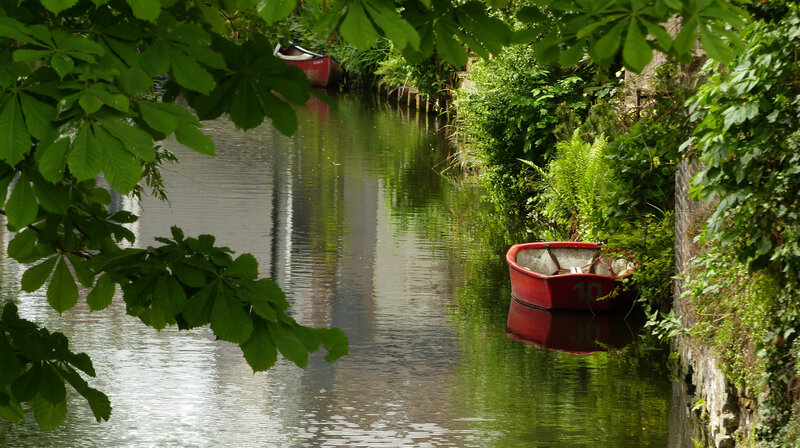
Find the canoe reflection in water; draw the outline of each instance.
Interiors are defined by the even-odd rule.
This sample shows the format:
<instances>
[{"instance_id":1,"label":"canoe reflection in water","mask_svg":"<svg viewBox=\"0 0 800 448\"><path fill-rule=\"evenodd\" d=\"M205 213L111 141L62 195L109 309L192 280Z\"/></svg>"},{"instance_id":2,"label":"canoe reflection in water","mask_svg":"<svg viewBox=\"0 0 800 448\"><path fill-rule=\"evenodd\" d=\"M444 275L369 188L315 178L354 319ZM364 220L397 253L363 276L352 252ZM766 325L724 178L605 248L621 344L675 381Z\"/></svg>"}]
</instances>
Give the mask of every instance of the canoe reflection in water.
<instances>
[{"instance_id":1,"label":"canoe reflection in water","mask_svg":"<svg viewBox=\"0 0 800 448\"><path fill-rule=\"evenodd\" d=\"M643 319L635 312L626 317L625 313L595 314L580 312L557 311L553 312L523 304L512 298L508 316L506 333L512 339L528 343L538 347L578 354L587 354L600 351L606 351L610 348L620 348L632 342L643 323Z\"/></svg>"}]
</instances>

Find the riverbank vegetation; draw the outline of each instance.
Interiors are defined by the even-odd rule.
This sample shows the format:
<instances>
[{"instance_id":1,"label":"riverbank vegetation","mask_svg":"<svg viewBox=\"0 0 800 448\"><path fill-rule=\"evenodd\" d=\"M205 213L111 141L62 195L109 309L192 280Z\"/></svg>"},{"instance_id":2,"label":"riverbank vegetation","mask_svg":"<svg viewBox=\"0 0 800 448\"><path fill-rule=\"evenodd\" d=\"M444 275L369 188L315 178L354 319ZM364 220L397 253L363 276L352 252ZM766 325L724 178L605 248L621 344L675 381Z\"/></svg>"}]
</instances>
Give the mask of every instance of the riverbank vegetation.
<instances>
[{"instance_id":1,"label":"riverbank vegetation","mask_svg":"<svg viewBox=\"0 0 800 448\"><path fill-rule=\"evenodd\" d=\"M798 369L800 311L798 307L798 211L800 146L798 54L800 38L797 3L779 1L747 6L751 22L742 30L747 39L727 66L710 60L699 73L695 65L661 65L647 87L617 83L606 67L591 66L600 77L582 79L575 87L581 94L566 99L551 91L575 73L565 73L538 89L526 83L531 73L563 70L533 62L520 66L511 49L494 60L479 62L468 76L469 83L456 93L459 131L468 149L465 154L489 185L491 199L510 213L523 213L538 226L544 221L554 237L599 240L634 255L640 268L634 281L646 305L667 311L672 303L674 181L680 160L700 160L705 166L693 180L692 197L712 204L713 211L708 221L695 224L701 249L685 279L685 298L692 312L690 333L717 352L721 367L744 395L759 401L759 425L750 442L763 446L795 446L800 419L800 383ZM520 112L518 104L539 105L546 120ZM524 73L508 76L517 67ZM502 92L496 87L509 84Z\"/></svg>"},{"instance_id":2,"label":"riverbank vegetation","mask_svg":"<svg viewBox=\"0 0 800 448\"><path fill-rule=\"evenodd\" d=\"M753 277L748 288L734 288L726 300L719 300L722 309L701 314L699 321L719 335L729 333L747 344L741 356L754 358L753 363L743 362L735 357L726 366L735 378L746 378L754 372L761 373L760 382L744 384L756 394L767 392L760 405L761 419L757 436L775 446L796 446L800 417L800 381L798 375L800 316L798 297L800 290L800 236L798 204L800 164L800 65L797 54L800 49L800 10L796 2L772 2L785 8L784 13L752 24L746 29L747 43L727 72L717 70L688 103L697 123L693 143L705 167L696 177L693 193L697 199L712 200L715 204L705 232L701 237L707 246L706 256L699 259L699 272L690 279L690 297L703 309L706 293L718 294L733 285L744 271ZM731 354L723 339L713 345L730 358ZM737 311L725 320L726 308ZM736 256L719 257L720 252Z\"/></svg>"},{"instance_id":3,"label":"riverbank vegetation","mask_svg":"<svg viewBox=\"0 0 800 448\"><path fill-rule=\"evenodd\" d=\"M24 0L0 2L0 207L14 236L7 255L31 266L21 279L23 291L34 291L47 284L47 301L60 313L75 306L84 287L90 309L105 309L120 289L128 313L157 330L173 324L182 329L208 325L218 338L237 344L255 372L271 368L279 353L301 367L321 345L332 360L347 353L347 341L339 330L305 328L292 318L283 294L273 281L259 277L254 257L216 246L213 236L187 237L177 228L154 248L132 248L133 236L124 226L138 219L128 212L108 213L109 191L94 180L102 173L116 194L135 193L143 177L157 176L161 140L171 136L200 153L213 154L213 143L202 132L200 121L226 115L242 130L254 128L268 119L285 135L295 132L298 123L291 105L303 106L312 93L303 73L272 56L275 39L318 39L351 66L377 73L389 82L435 93L459 87L457 73L481 56L457 94L461 137L472 150L466 157L487 182L496 205L575 238L594 237L628 252L640 263L639 287L651 307L664 307L665 279L671 271L672 178L679 158L696 155L709 166L698 178L697 197L720 199L706 241L737 251L739 262L775 277L779 289L769 330L754 353L764 358L768 391L760 436L776 443L787 440L794 429L798 313L793 297L798 289L797 194L797 9L793 1L751 6L756 17L778 4L780 23L750 25L744 50L737 32L745 24L737 4L721 0L610 1L603 3L564 0L540 1L523 4L437 1L302 3L291 1ZM57 427L66 416L66 383L87 399L97 420L110 418L108 397L90 387L82 375L95 375L89 358L68 350L67 339L20 318L14 303L6 304L0 322L0 417L19 422L29 410L42 428ZM712 66L710 82L684 108L683 97L694 93L692 83L654 85L646 108L628 109L620 74L643 71L657 49L682 64L690 62L697 37L708 55L731 69ZM683 17L683 26L671 37L661 25L674 15ZM153 76L170 75L161 94L153 94ZM594 151L589 165L569 161L583 151ZM570 185L570 170L583 169L582 183ZM604 171L604 179L596 179L586 170ZM692 131L696 139L678 151ZM174 103L185 98L188 109Z\"/></svg>"}]
</instances>

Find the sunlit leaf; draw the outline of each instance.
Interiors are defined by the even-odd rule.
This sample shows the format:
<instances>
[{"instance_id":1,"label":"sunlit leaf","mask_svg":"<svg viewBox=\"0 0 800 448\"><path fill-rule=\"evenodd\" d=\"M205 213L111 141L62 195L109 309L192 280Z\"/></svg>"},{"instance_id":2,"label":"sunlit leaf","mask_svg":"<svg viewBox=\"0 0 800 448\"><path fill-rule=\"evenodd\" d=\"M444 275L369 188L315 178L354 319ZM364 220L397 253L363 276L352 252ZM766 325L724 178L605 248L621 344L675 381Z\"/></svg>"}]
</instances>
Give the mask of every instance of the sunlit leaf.
<instances>
[{"instance_id":1,"label":"sunlit leaf","mask_svg":"<svg viewBox=\"0 0 800 448\"><path fill-rule=\"evenodd\" d=\"M225 295L218 295L214 301L211 316L211 327L218 338L227 341L237 343L245 343L249 338L253 331L253 323L248 314L244 309L242 303L236 299Z\"/></svg>"},{"instance_id":2,"label":"sunlit leaf","mask_svg":"<svg viewBox=\"0 0 800 448\"><path fill-rule=\"evenodd\" d=\"M77 285L63 258L61 258L58 263L49 283L47 291L47 296L48 302L57 312L62 313L70 309L77 303L78 295L78 290Z\"/></svg>"},{"instance_id":3,"label":"sunlit leaf","mask_svg":"<svg viewBox=\"0 0 800 448\"><path fill-rule=\"evenodd\" d=\"M379 36L373 24L367 16L360 0L356 0L350 3L350 8L340 26L340 32L343 37L357 48L361 50L366 50L370 48Z\"/></svg>"},{"instance_id":4,"label":"sunlit leaf","mask_svg":"<svg viewBox=\"0 0 800 448\"><path fill-rule=\"evenodd\" d=\"M40 396L29 401L35 420L40 428L44 430L51 430L57 428L65 420L67 408L65 399L57 403L52 403Z\"/></svg>"},{"instance_id":5,"label":"sunlit leaf","mask_svg":"<svg viewBox=\"0 0 800 448\"><path fill-rule=\"evenodd\" d=\"M258 0L256 8L257 8L257 14L269 24L285 18L294 10L297 5L297 0Z\"/></svg>"},{"instance_id":6,"label":"sunlit leaf","mask_svg":"<svg viewBox=\"0 0 800 448\"><path fill-rule=\"evenodd\" d=\"M134 15L139 19L151 22L155 22L161 11L161 0L126 0L131 8Z\"/></svg>"},{"instance_id":7,"label":"sunlit leaf","mask_svg":"<svg viewBox=\"0 0 800 448\"><path fill-rule=\"evenodd\" d=\"M98 111L103 106L103 102L92 92L85 92L79 99L79 104L84 111L88 114L93 114Z\"/></svg>"},{"instance_id":8,"label":"sunlit leaf","mask_svg":"<svg viewBox=\"0 0 800 448\"><path fill-rule=\"evenodd\" d=\"M601 36L591 48L592 51L595 57L598 61L608 61L616 54L622 42L622 33L629 22L622 20L620 20L605 34Z\"/></svg>"},{"instance_id":9,"label":"sunlit leaf","mask_svg":"<svg viewBox=\"0 0 800 448\"><path fill-rule=\"evenodd\" d=\"M105 177L114 190L125 195L129 192L137 185L141 178L142 174L142 169L141 164L131 153L126 150L121 142L110 134L102 127L95 127L95 134L97 143L103 148L102 152L103 156L102 169Z\"/></svg>"},{"instance_id":10,"label":"sunlit leaf","mask_svg":"<svg viewBox=\"0 0 800 448\"><path fill-rule=\"evenodd\" d=\"M705 25L700 25L699 30L700 40L706 53L712 58L723 64L729 64L733 58L733 51L727 46L723 40Z\"/></svg>"},{"instance_id":11,"label":"sunlit leaf","mask_svg":"<svg viewBox=\"0 0 800 448\"><path fill-rule=\"evenodd\" d=\"M264 371L268 370L274 365L277 360L277 350L267 329L261 322L255 325L252 335L248 341L239 345L246 360L254 372Z\"/></svg>"},{"instance_id":12,"label":"sunlit leaf","mask_svg":"<svg viewBox=\"0 0 800 448\"><path fill-rule=\"evenodd\" d=\"M200 153L210 155L215 155L214 151L215 147L214 141L199 129L197 127L190 124L182 124L176 128L175 135L177 140L184 145Z\"/></svg>"},{"instance_id":13,"label":"sunlit leaf","mask_svg":"<svg viewBox=\"0 0 800 448\"><path fill-rule=\"evenodd\" d=\"M41 50L23 49L19 49L14 51L13 56L13 62L22 62L37 61L46 58L54 52L51 50Z\"/></svg>"},{"instance_id":14,"label":"sunlit leaf","mask_svg":"<svg viewBox=\"0 0 800 448\"><path fill-rule=\"evenodd\" d=\"M255 257L251 254L245 253L236 258L224 272L223 275L230 277L246 279L255 279L258 275L258 263Z\"/></svg>"},{"instance_id":15,"label":"sunlit leaf","mask_svg":"<svg viewBox=\"0 0 800 448\"><path fill-rule=\"evenodd\" d=\"M435 29L436 36L435 40L437 53L445 60L458 69L459 69L465 65L468 57L466 51L452 36L452 32L440 22L436 22Z\"/></svg>"},{"instance_id":16,"label":"sunlit leaf","mask_svg":"<svg viewBox=\"0 0 800 448\"><path fill-rule=\"evenodd\" d=\"M94 287L89 293L87 297L87 303L92 311L101 310L107 308L112 302L114 294L116 290L116 283L112 281L110 276L108 273L104 273L98 278Z\"/></svg>"},{"instance_id":17,"label":"sunlit leaf","mask_svg":"<svg viewBox=\"0 0 800 448\"><path fill-rule=\"evenodd\" d=\"M653 55L653 51L646 39L644 34L641 31L636 19L632 19L629 25L624 47L623 52L623 59L626 67L639 74L649 63L652 59Z\"/></svg>"},{"instance_id":18,"label":"sunlit leaf","mask_svg":"<svg viewBox=\"0 0 800 448\"><path fill-rule=\"evenodd\" d=\"M58 14L63 11L75 5L78 0L41 0L42 5L54 14Z\"/></svg>"},{"instance_id":19,"label":"sunlit leaf","mask_svg":"<svg viewBox=\"0 0 800 448\"><path fill-rule=\"evenodd\" d=\"M171 134L177 127L179 122L176 116L159 108L158 108L146 101L139 101L137 104L144 120L150 127L166 135Z\"/></svg>"},{"instance_id":20,"label":"sunlit leaf","mask_svg":"<svg viewBox=\"0 0 800 448\"><path fill-rule=\"evenodd\" d=\"M93 178L99 174L102 168L103 162L103 153L102 149L98 147L89 123L84 123L74 139L67 159L67 163L72 174L80 181Z\"/></svg>"},{"instance_id":21,"label":"sunlit leaf","mask_svg":"<svg viewBox=\"0 0 800 448\"><path fill-rule=\"evenodd\" d=\"M688 54L695 46L698 22L697 17L691 17L683 26L673 42L673 48L678 55Z\"/></svg>"},{"instance_id":22,"label":"sunlit leaf","mask_svg":"<svg viewBox=\"0 0 800 448\"><path fill-rule=\"evenodd\" d=\"M406 48L407 46L413 49L419 49L420 43L420 37L414 27L406 21L402 19L393 6L388 8L379 4L365 3L366 10L377 25L383 32L385 36L392 40L395 46L401 50Z\"/></svg>"},{"instance_id":23,"label":"sunlit leaf","mask_svg":"<svg viewBox=\"0 0 800 448\"><path fill-rule=\"evenodd\" d=\"M13 166L20 162L31 149L31 137L24 121L22 110L19 102L16 97L11 97L5 104L0 112L0 159Z\"/></svg>"},{"instance_id":24,"label":"sunlit leaf","mask_svg":"<svg viewBox=\"0 0 800 448\"><path fill-rule=\"evenodd\" d=\"M196 61L177 50L170 51L170 61L175 80L179 84L183 87L206 95L210 93L214 86L214 79L212 75Z\"/></svg>"},{"instance_id":25,"label":"sunlit leaf","mask_svg":"<svg viewBox=\"0 0 800 448\"><path fill-rule=\"evenodd\" d=\"M111 119L101 119L100 123L105 130L115 137L131 152L146 162L154 162L156 153L152 137L146 132L132 125Z\"/></svg>"},{"instance_id":26,"label":"sunlit leaf","mask_svg":"<svg viewBox=\"0 0 800 448\"><path fill-rule=\"evenodd\" d=\"M33 223L36 220L38 212L38 204L35 193L31 185L27 175L23 173L15 185L6 205L6 213L9 224L18 229Z\"/></svg>"},{"instance_id":27,"label":"sunlit leaf","mask_svg":"<svg viewBox=\"0 0 800 448\"><path fill-rule=\"evenodd\" d=\"M54 256L43 262L29 268L24 272L21 281L21 290L28 292L32 292L37 290L42 287L49 277L53 270L59 258L60 257Z\"/></svg>"},{"instance_id":28,"label":"sunlit leaf","mask_svg":"<svg viewBox=\"0 0 800 448\"><path fill-rule=\"evenodd\" d=\"M57 53L51 58L50 62L51 66L62 79L69 74L72 73L75 67L75 63L73 59L67 55L62 53Z\"/></svg>"}]
</instances>

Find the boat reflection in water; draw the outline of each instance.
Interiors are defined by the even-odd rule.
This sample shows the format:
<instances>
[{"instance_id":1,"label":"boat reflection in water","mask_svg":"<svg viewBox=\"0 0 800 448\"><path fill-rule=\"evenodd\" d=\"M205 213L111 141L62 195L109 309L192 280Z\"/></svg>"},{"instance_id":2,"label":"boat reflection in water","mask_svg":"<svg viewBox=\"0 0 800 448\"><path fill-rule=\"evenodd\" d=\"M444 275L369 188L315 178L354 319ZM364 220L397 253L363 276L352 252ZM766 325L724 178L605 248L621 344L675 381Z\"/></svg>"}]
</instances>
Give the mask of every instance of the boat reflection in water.
<instances>
[{"instance_id":1,"label":"boat reflection in water","mask_svg":"<svg viewBox=\"0 0 800 448\"><path fill-rule=\"evenodd\" d=\"M631 313L627 318L625 313L595 314L581 312L549 311L523 304L512 298L508 316L506 333L512 339L528 343L538 347L578 354L587 354L600 351L606 351L610 348L620 348L632 342L643 322L638 313Z\"/></svg>"}]
</instances>

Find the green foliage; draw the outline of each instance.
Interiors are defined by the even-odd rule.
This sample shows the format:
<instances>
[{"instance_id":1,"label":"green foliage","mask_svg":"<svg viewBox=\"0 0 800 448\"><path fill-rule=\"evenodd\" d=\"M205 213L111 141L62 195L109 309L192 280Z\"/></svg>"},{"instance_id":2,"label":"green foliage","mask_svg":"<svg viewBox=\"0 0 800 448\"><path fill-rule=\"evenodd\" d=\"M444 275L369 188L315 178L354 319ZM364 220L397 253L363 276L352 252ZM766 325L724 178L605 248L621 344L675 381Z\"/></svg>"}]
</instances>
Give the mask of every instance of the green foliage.
<instances>
[{"instance_id":1,"label":"green foliage","mask_svg":"<svg viewBox=\"0 0 800 448\"><path fill-rule=\"evenodd\" d=\"M707 84L701 87L690 103L698 123L693 142L707 167L696 176L692 193L700 199L719 198L715 210L708 222L707 241L735 253L739 263L746 264L752 272L762 272L781 287L770 299L769 327L765 333L754 332L749 336L756 341L756 354L765 360L764 382L769 388L769 395L760 405L761 421L757 434L766 446L787 446L796 412L797 391L792 388L798 377L796 367L800 350L797 335L800 328L800 309L795 302L800 286L800 231L798 224L797 198L800 193L800 124L799 120L800 74L797 69L797 53L800 48L800 18L796 2L784 2L791 13L776 22L757 22L747 29L748 43L728 73L712 76Z\"/></svg>"},{"instance_id":2,"label":"green foliage","mask_svg":"<svg viewBox=\"0 0 800 448\"><path fill-rule=\"evenodd\" d=\"M584 142L576 129L570 141L560 142L556 146L556 154L547 165L542 190L537 199L540 207L544 208L546 216L551 220L567 228L569 233L586 235L592 233L590 218L594 213L599 204L603 203L614 183L613 174L605 154L607 142L604 136L600 135L591 143Z\"/></svg>"},{"instance_id":3,"label":"green foliage","mask_svg":"<svg viewBox=\"0 0 800 448\"><path fill-rule=\"evenodd\" d=\"M395 51L389 51L386 58L379 62L374 74L382 84L394 87L411 87L428 96L445 96L447 91L452 91L456 86L456 72L450 65L439 61L434 57L412 65L399 53Z\"/></svg>"},{"instance_id":4,"label":"green foliage","mask_svg":"<svg viewBox=\"0 0 800 448\"><path fill-rule=\"evenodd\" d=\"M128 312L156 329L177 324L181 329L210 324L217 337L239 344L255 372L270 368L278 351L302 367L309 353L324 345L331 361L347 352L346 338L338 331L302 327L286 314L287 303L271 279L256 279L254 258L245 254L234 259L225 248L214 248L212 237L184 238L176 228L171 239L160 239L164 246L145 249L122 249L134 242L134 236L125 226L138 218L127 212L109 213L110 193L94 181L101 174L115 192L141 194L142 179L161 196L166 195L158 167L175 157L157 147L156 142L172 135L181 143L201 153L214 155L214 143L200 131L200 120L227 114L239 128L257 127L266 115L283 133L293 133L297 122L289 103L303 105L309 97L309 83L302 72L271 56L272 45L256 36L242 43L227 37L228 28L218 26L224 8L206 3L174 2L165 7L159 2L0 2L0 200L10 230L18 232L9 245L8 256L32 266L23 274L22 289L30 292L46 285L48 302L58 313L71 309L79 300L79 285L90 290L86 300L92 310L108 307L118 287L122 289ZM57 427L67 411L62 391L67 383L88 400L98 419L108 419L108 400L69 368L65 338L21 321L10 304L0 323L9 336L3 347L1 415L17 422L21 417L21 403L27 403L42 429ZM153 77L168 74L163 97L153 92ZM172 103L182 95L194 109Z\"/></svg>"},{"instance_id":5,"label":"green foliage","mask_svg":"<svg viewBox=\"0 0 800 448\"><path fill-rule=\"evenodd\" d=\"M518 159L523 159L542 167L553 153L557 139L555 133L562 121L557 111L566 109L581 117L585 116L592 99L589 95L595 90L592 82L595 72L592 66L566 70L556 66L544 66L534 62L532 46L510 46L498 59L478 62L473 66L464 84L455 94L458 129L472 156L477 159L495 203L521 207L536 188L534 183L526 180L527 165Z\"/></svg>"},{"instance_id":6,"label":"green foliage","mask_svg":"<svg viewBox=\"0 0 800 448\"><path fill-rule=\"evenodd\" d=\"M202 154L214 154L214 143L202 133L200 121L227 115L237 127L246 130L260 125L267 117L278 130L289 135L298 128L292 105L305 105L311 85L300 70L272 56L273 44L260 35L258 23L246 40L236 40L235 19L240 15L272 24L291 16L298 3L292 0L186 1L138 0L0 0L0 207L7 216L9 230L17 232L7 254L22 263L37 264L25 278L26 290L48 284L48 302L60 312L76 304L78 283L93 290L86 299L94 310L107 306L119 284L129 312L156 329L175 324L184 329L209 323L219 338L239 344L253 370L267 369L279 353L301 366L320 344L329 350L328 360L346 353L346 339L337 330L303 328L285 314L286 305L270 280L256 278L254 260L248 255L233 256L209 237L185 238L176 228L171 239L159 239L163 246L145 249L123 249L135 239L124 225L137 219L126 212L109 213L110 193L94 181L101 173L115 192L139 194L142 179L163 193L157 168L170 156L158 150L155 143L170 136ZM536 46L536 54L546 60L561 43L580 50L588 43L590 57L601 62L614 58L624 28L623 64L635 69L650 59L645 50L654 45L680 57L688 55L698 28L703 46L724 62L727 52L723 37L734 43L736 35L719 27L720 19L736 24L739 20L724 1L609 2L605 3L551 1L549 11L562 22ZM386 36L408 61L417 62L433 57L434 47L443 60L460 69L467 60L466 46L483 57L499 53L512 36L509 27L491 15L481 2L373 1L352 0L326 5L325 14L314 18L314 30L325 37L337 26L346 41L364 50L381 36ZM65 416L64 383L88 399L97 419L109 418L107 400L85 382L72 366L92 376L89 360L67 351L66 339L21 320L9 304L0 322L2 351L0 415L15 421L23 418L20 403L27 403L42 428L55 428ZM575 85L584 78L536 68L534 100L520 109L526 121L506 129L524 136L522 155L542 157L552 145L553 107L581 95ZM684 16L686 25L673 43L656 29L661 20L676 12ZM162 94L153 93L153 78L166 76ZM313 0L309 5L320 10L323 2ZM174 103L185 97L189 109ZM648 33L657 37L655 42L643 41ZM510 150L503 160L517 160Z\"/></svg>"},{"instance_id":7,"label":"green foliage","mask_svg":"<svg viewBox=\"0 0 800 448\"><path fill-rule=\"evenodd\" d=\"M8 302L3 309L0 324L0 357L2 368L0 372L0 416L13 422L23 421L25 409L21 406L26 403L33 412L36 421L42 429L52 429L60 425L67 413L65 382L88 401L94 415L98 421L109 419L111 412L110 402L106 395L90 387L79 371L91 377L96 375L89 357L84 353L77 354L70 351L67 338L62 333L53 333L19 317L16 305Z\"/></svg>"},{"instance_id":8,"label":"green foliage","mask_svg":"<svg viewBox=\"0 0 800 448\"><path fill-rule=\"evenodd\" d=\"M661 216L645 215L641 220L631 223L626 223L611 232L598 232L599 238L607 242L608 251L621 253L631 259L636 265L636 274L623 280L639 294L639 301L654 310L663 310L668 309L672 298L672 278L675 273L675 255L674 251L675 239L673 214L671 211Z\"/></svg>"},{"instance_id":9,"label":"green foliage","mask_svg":"<svg viewBox=\"0 0 800 448\"><path fill-rule=\"evenodd\" d=\"M800 47L800 18L794 14L777 27L760 24L753 26L751 42L727 77L715 76L697 92L691 103L696 117L702 119L697 128L695 143L707 168L697 175L693 192L699 198L721 197L711 220L708 233L717 235L723 245L735 245L741 261L749 260L753 268L767 267L796 277L800 271L800 253L797 224L800 217L796 201L800 188L797 177L800 172L800 109L796 99L800 94L795 54Z\"/></svg>"},{"instance_id":10,"label":"green foliage","mask_svg":"<svg viewBox=\"0 0 800 448\"><path fill-rule=\"evenodd\" d=\"M648 213L662 216L674 207L674 189L677 166L682 157L679 151L681 145L690 135L692 128L684 103L693 90L690 86L683 85L678 66L665 64L658 68L652 82L652 88L645 93L653 101L637 112L637 116L632 118L633 124L622 122L607 149L608 163L614 172L614 184L595 219L602 222L610 230L621 225L639 220ZM609 121L616 120L625 113L612 109L613 116L608 116Z\"/></svg>"},{"instance_id":11,"label":"green foliage","mask_svg":"<svg viewBox=\"0 0 800 448\"><path fill-rule=\"evenodd\" d=\"M702 254L692 259L692 266L684 279L685 296L693 303L694 312L692 316L694 323L691 329L692 335L711 347L722 362L721 367L738 388L751 396L757 395L761 387L760 382L766 370L766 360L756 355L756 344L765 339L771 325L770 317L777 309L776 298L781 294L776 279L765 273L750 273L744 264L737 261L733 253L717 247L706 247Z\"/></svg>"},{"instance_id":12,"label":"green foliage","mask_svg":"<svg viewBox=\"0 0 800 448\"><path fill-rule=\"evenodd\" d=\"M680 318L675 313L674 309L667 312L657 310L649 310L645 311L647 318L645 325L653 336L657 337L659 341L668 341L682 334L687 333L687 329L682 325ZM700 408L704 405L703 399L701 399L693 406L692 411Z\"/></svg>"},{"instance_id":13,"label":"green foliage","mask_svg":"<svg viewBox=\"0 0 800 448\"><path fill-rule=\"evenodd\" d=\"M652 50L658 50L682 62L689 62L699 33L701 45L707 54L725 65L733 59L733 50L741 46L740 37L725 26L742 27L747 13L728 2L719 0L697 1L663 0L645 1L611 0L600 2L587 2L579 0L546 0L534 2L535 6L529 6L522 9L518 15L520 21L540 24L549 19L554 26L536 28L534 33L520 32L520 40L531 34L537 35L536 56L540 63L549 63L559 60L562 64L569 65L578 62L585 51L599 65L609 66L614 63L621 49L623 66L638 74L652 59ZM682 27L673 38L664 26L673 16L680 16Z\"/></svg>"},{"instance_id":14,"label":"green foliage","mask_svg":"<svg viewBox=\"0 0 800 448\"><path fill-rule=\"evenodd\" d=\"M375 74L379 68L386 60L390 59L395 51L388 39L384 38L380 38L376 42L368 51L360 51L354 47L344 44L335 45L331 47L331 52L336 58L340 62L344 77L344 83L349 86L358 87L363 87L372 86L377 80Z\"/></svg>"}]
</instances>

